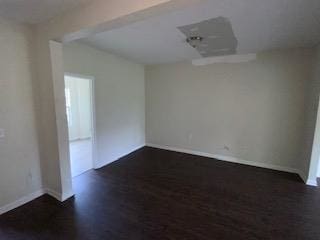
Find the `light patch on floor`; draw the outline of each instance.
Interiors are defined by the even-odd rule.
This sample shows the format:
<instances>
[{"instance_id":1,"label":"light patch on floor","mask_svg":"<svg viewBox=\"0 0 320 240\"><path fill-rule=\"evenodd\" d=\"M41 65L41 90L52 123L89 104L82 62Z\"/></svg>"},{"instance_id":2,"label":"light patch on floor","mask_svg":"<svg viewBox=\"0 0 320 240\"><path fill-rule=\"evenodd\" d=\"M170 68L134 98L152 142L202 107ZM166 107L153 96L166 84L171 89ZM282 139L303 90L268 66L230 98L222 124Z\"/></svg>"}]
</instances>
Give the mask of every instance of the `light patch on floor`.
<instances>
[{"instance_id":1,"label":"light patch on floor","mask_svg":"<svg viewBox=\"0 0 320 240\"><path fill-rule=\"evenodd\" d=\"M79 175L93 168L92 157L92 144L91 139L88 139L84 140L70 141L70 153L71 167L71 171L72 177L78 176Z\"/></svg>"}]
</instances>

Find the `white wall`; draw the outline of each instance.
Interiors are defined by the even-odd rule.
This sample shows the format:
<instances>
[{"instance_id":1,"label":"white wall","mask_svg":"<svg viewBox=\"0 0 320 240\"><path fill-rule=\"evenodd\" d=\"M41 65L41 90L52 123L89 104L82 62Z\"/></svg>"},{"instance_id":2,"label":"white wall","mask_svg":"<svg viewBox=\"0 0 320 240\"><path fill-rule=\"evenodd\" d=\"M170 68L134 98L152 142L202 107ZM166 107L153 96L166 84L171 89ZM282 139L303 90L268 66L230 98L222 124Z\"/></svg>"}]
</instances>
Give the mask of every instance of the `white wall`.
<instances>
[{"instance_id":1,"label":"white wall","mask_svg":"<svg viewBox=\"0 0 320 240\"><path fill-rule=\"evenodd\" d=\"M309 79L310 65L312 50L304 49L291 49L284 51L275 51L258 54L257 60L247 63L219 64L197 67L187 63L181 63L150 66L146 68L146 139L147 143L203 152L205 153L221 155L258 163L260 165L271 165L286 169L293 170L299 169L301 160L301 147L303 143L305 94L306 83Z\"/></svg>"},{"instance_id":2,"label":"white wall","mask_svg":"<svg viewBox=\"0 0 320 240\"><path fill-rule=\"evenodd\" d=\"M69 140L71 141L89 138L91 137L91 129L92 125L91 120L92 113L91 112L91 90L90 83L91 79L88 79L70 76L65 76L65 87L69 90L70 104L69 108L70 119L68 124L69 136Z\"/></svg>"},{"instance_id":3,"label":"white wall","mask_svg":"<svg viewBox=\"0 0 320 240\"><path fill-rule=\"evenodd\" d=\"M80 74L94 77L95 102L96 114L96 127L97 141L98 165L101 166L113 161L139 147L145 144L145 100L144 77L144 66L133 63L102 51L97 50L88 46L74 43L64 46L64 57L65 71L69 73Z\"/></svg>"},{"instance_id":4,"label":"white wall","mask_svg":"<svg viewBox=\"0 0 320 240\"><path fill-rule=\"evenodd\" d=\"M31 29L26 26L14 24L0 18L0 112L0 128L5 129L5 138L0 139L0 208L25 196L40 190L42 186L41 177L39 153L37 136L34 104L33 99L32 80L33 76L32 65L32 44L33 42Z\"/></svg>"}]
</instances>

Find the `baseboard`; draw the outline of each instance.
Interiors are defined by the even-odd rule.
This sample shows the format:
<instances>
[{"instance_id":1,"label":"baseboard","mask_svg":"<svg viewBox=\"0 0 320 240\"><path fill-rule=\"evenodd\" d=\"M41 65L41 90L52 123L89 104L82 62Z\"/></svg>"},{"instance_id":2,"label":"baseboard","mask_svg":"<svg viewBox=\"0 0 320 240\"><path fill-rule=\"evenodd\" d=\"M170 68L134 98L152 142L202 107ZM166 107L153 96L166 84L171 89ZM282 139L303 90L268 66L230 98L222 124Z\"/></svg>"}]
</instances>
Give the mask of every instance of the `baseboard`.
<instances>
[{"instance_id":1,"label":"baseboard","mask_svg":"<svg viewBox=\"0 0 320 240\"><path fill-rule=\"evenodd\" d=\"M47 192L43 189L41 189L33 193L27 195L13 202L8 204L1 207L0 208L0 215L5 213L9 211L19 207L41 196L45 194Z\"/></svg>"},{"instance_id":2,"label":"baseboard","mask_svg":"<svg viewBox=\"0 0 320 240\"><path fill-rule=\"evenodd\" d=\"M51 196L57 200L61 202L62 202L75 195L74 194L73 192L62 194L54 190L47 188L45 189L45 193Z\"/></svg>"},{"instance_id":3,"label":"baseboard","mask_svg":"<svg viewBox=\"0 0 320 240\"><path fill-rule=\"evenodd\" d=\"M94 169L98 169L108 165L109 164L118 160L121 158L122 158L140 149L146 146L146 144L144 143L140 145L137 145L139 146L133 148L129 151L127 153L123 154L119 157L113 160L109 161L105 163L101 163L97 164L98 165L94 167Z\"/></svg>"},{"instance_id":4,"label":"baseboard","mask_svg":"<svg viewBox=\"0 0 320 240\"><path fill-rule=\"evenodd\" d=\"M317 186L315 185L314 185L314 181L309 181L301 171L297 169L277 165L262 163L245 160L238 158L234 157L208 153L197 151L186 149L167 146L160 145L149 143L147 143L146 146L160 149L172 151L185 153L200 156L206 157L213 158L217 160L225 161L235 163L247 165L264 168L280 171L295 173L299 175L307 185L308 185Z\"/></svg>"},{"instance_id":5,"label":"baseboard","mask_svg":"<svg viewBox=\"0 0 320 240\"><path fill-rule=\"evenodd\" d=\"M60 192L59 194L57 191L50 189L46 188L45 190L46 194L47 194L56 199L59 201L60 201L62 200L62 196Z\"/></svg>"},{"instance_id":6,"label":"baseboard","mask_svg":"<svg viewBox=\"0 0 320 240\"><path fill-rule=\"evenodd\" d=\"M299 175L307 185L313 186L317 186L317 180L308 179L304 173L297 169L286 167L270 164L261 163L240 159L235 157L220 155L191 150L180 148L159 145L155 144L147 143L148 144L143 144L133 149L128 153L122 156L122 157L127 155L144 147L145 146L166 150L184 153L200 156L212 158L218 160L247 165L264 168L286 172L295 173ZM23 197L15 201L4 206L0 207L0 215L23 205L45 194L47 194L62 202L71 197L75 194L72 192L66 194L62 194L52 189L44 188ZM100 166L102 167L112 162L110 162ZM120 159L120 158L113 161Z\"/></svg>"},{"instance_id":7,"label":"baseboard","mask_svg":"<svg viewBox=\"0 0 320 240\"><path fill-rule=\"evenodd\" d=\"M61 197L60 201L63 202L72 197L75 195L74 192L67 192L69 193L65 193L61 195Z\"/></svg>"},{"instance_id":8,"label":"baseboard","mask_svg":"<svg viewBox=\"0 0 320 240\"><path fill-rule=\"evenodd\" d=\"M71 192L67 194L63 194L63 195L51 189L45 188L43 188L33 193L27 195L13 202L8 204L1 207L0 208L0 215L5 213L9 211L19 207L43 195L47 194L59 201L62 202L75 195L73 194L75 193Z\"/></svg>"},{"instance_id":9,"label":"baseboard","mask_svg":"<svg viewBox=\"0 0 320 240\"><path fill-rule=\"evenodd\" d=\"M69 142L73 142L80 141L89 140L92 138L90 137L86 137L82 138L70 139L69 138Z\"/></svg>"},{"instance_id":10,"label":"baseboard","mask_svg":"<svg viewBox=\"0 0 320 240\"><path fill-rule=\"evenodd\" d=\"M308 177L307 177L306 173L302 171L299 171L297 172L298 174L305 183L307 184Z\"/></svg>"},{"instance_id":11,"label":"baseboard","mask_svg":"<svg viewBox=\"0 0 320 240\"><path fill-rule=\"evenodd\" d=\"M310 186L318 186L317 179L307 179L306 184Z\"/></svg>"},{"instance_id":12,"label":"baseboard","mask_svg":"<svg viewBox=\"0 0 320 240\"><path fill-rule=\"evenodd\" d=\"M68 199L73 196L74 196L74 192L70 192L62 194L54 190L48 188L44 188L42 189L37 191L21 198L0 208L0 215L11 210L16 208L29 202L45 194L47 194L51 196L61 202L62 202ZM113 161L115 161L122 157L127 155L145 146L145 144L141 144L122 156ZM112 162L110 162L98 167L100 168Z\"/></svg>"}]
</instances>

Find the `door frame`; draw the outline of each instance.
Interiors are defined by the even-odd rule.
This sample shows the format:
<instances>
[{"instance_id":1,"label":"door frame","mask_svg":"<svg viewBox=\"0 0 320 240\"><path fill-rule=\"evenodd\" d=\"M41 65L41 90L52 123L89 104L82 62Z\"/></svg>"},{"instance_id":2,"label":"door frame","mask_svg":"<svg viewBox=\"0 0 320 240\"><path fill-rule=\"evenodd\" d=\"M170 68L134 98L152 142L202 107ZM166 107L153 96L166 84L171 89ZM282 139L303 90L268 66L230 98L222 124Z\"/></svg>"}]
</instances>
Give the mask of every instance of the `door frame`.
<instances>
[{"instance_id":1,"label":"door frame","mask_svg":"<svg viewBox=\"0 0 320 240\"><path fill-rule=\"evenodd\" d=\"M307 177L306 183L309 185L314 186L318 186L317 179L319 177L318 174L320 163L320 147L319 149L320 143L320 96L318 99L317 106L317 110L316 117L313 134L313 142L311 155Z\"/></svg>"},{"instance_id":2,"label":"door frame","mask_svg":"<svg viewBox=\"0 0 320 240\"><path fill-rule=\"evenodd\" d=\"M98 164L97 159L97 150L96 125L96 117L95 98L95 78L92 76L85 75L76 73L65 72L63 77L68 76L77 78L88 79L90 83L90 95L91 115L91 124L92 134L91 138L92 150L92 163L93 169L97 169ZM70 164L71 162L71 157L70 159Z\"/></svg>"}]
</instances>

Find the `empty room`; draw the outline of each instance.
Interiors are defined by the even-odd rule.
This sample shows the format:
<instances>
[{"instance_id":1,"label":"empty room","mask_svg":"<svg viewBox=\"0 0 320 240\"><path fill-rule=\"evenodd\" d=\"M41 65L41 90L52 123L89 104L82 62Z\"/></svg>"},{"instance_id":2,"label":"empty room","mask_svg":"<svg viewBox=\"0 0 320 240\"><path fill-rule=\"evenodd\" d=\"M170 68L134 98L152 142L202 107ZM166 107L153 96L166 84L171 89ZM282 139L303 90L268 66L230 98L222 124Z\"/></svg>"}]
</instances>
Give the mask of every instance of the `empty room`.
<instances>
[{"instance_id":1,"label":"empty room","mask_svg":"<svg viewBox=\"0 0 320 240\"><path fill-rule=\"evenodd\" d=\"M0 239L55 239L140 239L225 239L320 240L320 233L320 80L320 0L104 0L30 0L0 0Z\"/></svg>"}]
</instances>

